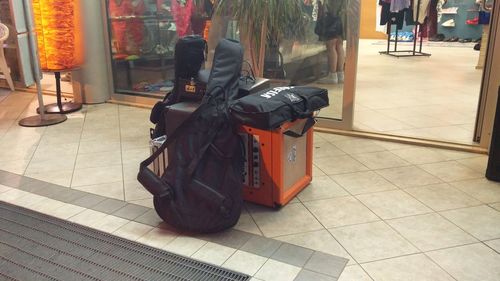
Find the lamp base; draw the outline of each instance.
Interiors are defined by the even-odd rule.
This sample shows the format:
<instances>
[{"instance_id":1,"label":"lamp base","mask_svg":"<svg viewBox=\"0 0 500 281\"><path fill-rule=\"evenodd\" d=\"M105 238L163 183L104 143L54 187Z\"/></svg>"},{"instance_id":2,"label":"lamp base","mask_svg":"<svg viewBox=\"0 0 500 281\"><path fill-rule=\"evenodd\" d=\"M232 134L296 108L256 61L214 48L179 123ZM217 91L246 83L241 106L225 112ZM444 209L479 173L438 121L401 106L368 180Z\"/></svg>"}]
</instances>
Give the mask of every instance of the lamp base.
<instances>
[{"instance_id":1,"label":"lamp base","mask_svg":"<svg viewBox=\"0 0 500 281\"><path fill-rule=\"evenodd\" d=\"M20 120L18 124L21 126L26 127L42 127L49 126L61 123L67 120L67 116L59 114L53 114L49 115L45 115L43 119L40 115L31 116Z\"/></svg>"},{"instance_id":2,"label":"lamp base","mask_svg":"<svg viewBox=\"0 0 500 281\"><path fill-rule=\"evenodd\" d=\"M60 108L57 103L45 105L45 113L52 114L63 113L63 114L67 113L71 113L79 110L83 107L81 103L67 102L62 102ZM37 108L37 112L39 113L41 109Z\"/></svg>"}]
</instances>

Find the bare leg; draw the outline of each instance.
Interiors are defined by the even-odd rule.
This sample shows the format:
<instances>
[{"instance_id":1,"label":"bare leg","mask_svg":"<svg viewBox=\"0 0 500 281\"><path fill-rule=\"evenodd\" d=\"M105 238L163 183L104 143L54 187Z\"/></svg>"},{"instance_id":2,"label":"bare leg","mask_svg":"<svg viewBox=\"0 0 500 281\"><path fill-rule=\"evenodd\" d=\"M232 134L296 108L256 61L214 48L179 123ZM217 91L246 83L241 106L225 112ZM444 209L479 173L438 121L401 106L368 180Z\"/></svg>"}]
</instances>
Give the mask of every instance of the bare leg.
<instances>
[{"instance_id":1,"label":"bare leg","mask_svg":"<svg viewBox=\"0 0 500 281\"><path fill-rule=\"evenodd\" d=\"M327 76L319 80L318 82L324 84L337 84L338 82L337 71L338 59L339 59L336 48L337 43L338 39L334 38L326 42L327 53L328 59L328 64L329 72Z\"/></svg>"},{"instance_id":2,"label":"bare leg","mask_svg":"<svg viewBox=\"0 0 500 281\"><path fill-rule=\"evenodd\" d=\"M332 39L326 42L328 59L329 65L329 71L330 73L334 73L337 72L338 57L336 47L338 39Z\"/></svg>"},{"instance_id":3,"label":"bare leg","mask_svg":"<svg viewBox=\"0 0 500 281\"><path fill-rule=\"evenodd\" d=\"M336 71L334 72L342 72L344 71L345 55L343 44L343 40L341 39L337 39L335 40L336 44L335 46L337 57L337 63L335 66Z\"/></svg>"}]
</instances>

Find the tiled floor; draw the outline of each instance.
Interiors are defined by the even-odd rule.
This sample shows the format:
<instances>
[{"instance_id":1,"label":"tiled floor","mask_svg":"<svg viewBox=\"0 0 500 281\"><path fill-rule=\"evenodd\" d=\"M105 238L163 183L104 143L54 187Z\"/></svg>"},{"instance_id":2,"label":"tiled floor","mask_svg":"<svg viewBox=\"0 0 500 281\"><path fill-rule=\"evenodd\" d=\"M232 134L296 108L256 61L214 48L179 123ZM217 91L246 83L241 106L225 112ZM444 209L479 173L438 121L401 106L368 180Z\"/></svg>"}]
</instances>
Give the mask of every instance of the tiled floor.
<instances>
[{"instance_id":1,"label":"tiled floor","mask_svg":"<svg viewBox=\"0 0 500 281\"><path fill-rule=\"evenodd\" d=\"M349 264L338 280L500 280L500 184L487 181L483 178L487 157L483 155L421 147L320 133L315 133L314 182L291 203L277 211L248 203L236 228L244 232L237 237L215 237L209 243L196 237L178 236L162 224L151 208L151 197L135 180L139 161L148 156L148 110L110 104L88 106L82 111L71 115L68 121L57 126L39 129L19 128L15 120L34 111L33 94L16 93L0 99L0 169L65 186L48 188L23 182L23 191L0 185L0 199L34 208L62 218L99 228L178 253L196 257L252 274L260 280L336 280L335 271L317 278L318 271L325 273L323 253L349 258ZM301 250L268 246L259 249L259 240L245 248L240 242L249 233L298 246ZM81 199L78 190L110 197L106 202L88 195ZM63 194L62 190L76 192ZM135 203L127 206L123 201ZM319 251L312 255L309 250Z\"/></svg>"},{"instance_id":2,"label":"tiled floor","mask_svg":"<svg viewBox=\"0 0 500 281\"><path fill-rule=\"evenodd\" d=\"M399 58L381 55L377 52L386 50L385 42L378 40L360 40L354 111L354 128L359 130L429 139L443 140L460 143L471 144L472 140L481 83L482 71L474 69L478 60L479 52L473 50L471 44L451 43L446 47L440 46L431 42L430 46L424 46L423 51L431 53L432 57L421 57ZM321 116L339 119L342 115L342 85L321 85L329 88L330 94L331 106L321 111ZM410 46L402 44L399 49L409 49Z\"/></svg>"}]
</instances>

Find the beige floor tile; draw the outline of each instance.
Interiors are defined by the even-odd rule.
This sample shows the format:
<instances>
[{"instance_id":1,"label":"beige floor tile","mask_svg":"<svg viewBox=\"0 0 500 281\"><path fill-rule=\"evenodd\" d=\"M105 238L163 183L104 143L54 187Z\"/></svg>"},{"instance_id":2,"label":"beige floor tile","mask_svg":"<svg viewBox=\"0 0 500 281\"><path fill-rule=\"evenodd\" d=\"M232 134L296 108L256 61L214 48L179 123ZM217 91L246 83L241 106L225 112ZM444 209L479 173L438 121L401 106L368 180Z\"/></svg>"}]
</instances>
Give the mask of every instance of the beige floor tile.
<instances>
[{"instance_id":1,"label":"beige floor tile","mask_svg":"<svg viewBox=\"0 0 500 281\"><path fill-rule=\"evenodd\" d=\"M313 164L312 171L313 178L319 176L325 176L326 174L320 169L314 165Z\"/></svg>"},{"instance_id":2,"label":"beige floor tile","mask_svg":"<svg viewBox=\"0 0 500 281\"><path fill-rule=\"evenodd\" d=\"M374 279L371 279L367 273L358 265L350 265L352 266L347 266L342 273L339 278L338 281L371 281Z\"/></svg>"},{"instance_id":3,"label":"beige floor tile","mask_svg":"<svg viewBox=\"0 0 500 281\"><path fill-rule=\"evenodd\" d=\"M137 242L153 247L161 249L166 247L167 244L171 242L176 238L177 238L177 234L174 233L164 229L156 227L144 235L137 239Z\"/></svg>"},{"instance_id":4,"label":"beige floor tile","mask_svg":"<svg viewBox=\"0 0 500 281\"><path fill-rule=\"evenodd\" d=\"M28 165L25 172L26 174L35 173L40 173L53 171L66 170L73 170L75 165L76 155L66 155L62 157L61 156L53 155L49 158L49 157L39 160L35 159L31 160Z\"/></svg>"},{"instance_id":5,"label":"beige floor tile","mask_svg":"<svg viewBox=\"0 0 500 281\"><path fill-rule=\"evenodd\" d=\"M66 220L86 210L85 208L69 204L64 203L63 205L58 208L45 210L45 213L52 216L62 219Z\"/></svg>"},{"instance_id":6,"label":"beige floor tile","mask_svg":"<svg viewBox=\"0 0 500 281\"><path fill-rule=\"evenodd\" d=\"M173 240L164 247L163 248L164 250L188 257L192 255L196 252L207 243L206 241L186 236L179 236Z\"/></svg>"},{"instance_id":7,"label":"beige floor tile","mask_svg":"<svg viewBox=\"0 0 500 281\"><path fill-rule=\"evenodd\" d=\"M376 142L372 140L364 139L356 138L358 139L351 139L343 141L339 141L335 142L335 145L343 151L349 154L358 154L365 153L382 151L387 150L382 146L381 146Z\"/></svg>"},{"instance_id":8,"label":"beige floor tile","mask_svg":"<svg viewBox=\"0 0 500 281\"><path fill-rule=\"evenodd\" d=\"M366 166L371 169L379 169L399 167L411 165L408 162L402 159L391 152L387 151L380 152L376 152L363 154L356 154L351 156Z\"/></svg>"},{"instance_id":9,"label":"beige floor tile","mask_svg":"<svg viewBox=\"0 0 500 281\"><path fill-rule=\"evenodd\" d=\"M266 237L272 237L322 229L321 225L307 209L300 203L293 204L289 204L278 210L252 205L249 211L255 222Z\"/></svg>"},{"instance_id":10,"label":"beige floor tile","mask_svg":"<svg viewBox=\"0 0 500 281\"><path fill-rule=\"evenodd\" d=\"M500 212L490 207L484 205L482 206L472 207L442 212L440 213L449 220L477 238L481 240L488 240L500 238L500 216Z\"/></svg>"},{"instance_id":11,"label":"beige floor tile","mask_svg":"<svg viewBox=\"0 0 500 281\"><path fill-rule=\"evenodd\" d=\"M481 173L485 173L486 171L488 160L488 156L485 155L477 157L464 159L457 160L460 164L464 165L476 171Z\"/></svg>"},{"instance_id":12,"label":"beige floor tile","mask_svg":"<svg viewBox=\"0 0 500 281\"><path fill-rule=\"evenodd\" d=\"M298 274L300 272L301 268L280 262L270 259L261 267L261 268L255 275L255 277L264 281L293 281Z\"/></svg>"},{"instance_id":13,"label":"beige floor tile","mask_svg":"<svg viewBox=\"0 0 500 281\"><path fill-rule=\"evenodd\" d=\"M108 183L93 185L82 186L72 187L72 189L80 190L83 191L103 196L120 200L125 200L124 193L123 183L124 182L120 181L118 182Z\"/></svg>"},{"instance_id":14,"label":"beige floor tile","mask_svg":"<svg viewBox=\"0 0 500 281\"><path fill-rule=\"evenodd\" d=\"M500 183L493 182L483 178L484 179L479 179L463 181L456 182L450 183L455 187L459 189L473 197L485 203L491 203L500 202Z\"/></svg>"},{"instance_id":15,"label":"beige floor tile","mask_svg":"<svg viewBox=\"0 0 500 281\"><path fill-rule=\"evenodd\" d=\"M440 153L436 150L428 148L422 147L412 147L393 151L393 153L405 160L413 164L423 164L439 162L450 160L444 154Z\"/></svg>"},{"instance_id":16,"label":"beige floor tile","mask_svg":"<svg viewBox=\"0 0 500 281\"><path fill-rule=\"evenodd\" d=\"M236 249L224 246L210 242L208 242L195 253L191 257L195 259L217 265L221 265L226 262L229 258L231 256L236 252Z\"/></svg>"},{"instance_id":17,"label":"beige floor tile","mask_svg":"<svg viewBox=\"0 0 500 281\"><path fill-rule=\"evenodd\" d=\"M24 147L14 147L6 145L2 143L0 143L3 147L0 147L0 161L5 162L5 161L26 160L31 159L36 149L36 146L32 146L32 145Z\"/></svg>"},{"instance_id":18,"label":"beige floor tile","mask_svg":"<svg viewBox=\"0 0 500 281\"><path fill-rule=\"evenodd\" d=\"M332 143L356 139L356 138L344 135L329 133L327 133L315 131L314 136L315 139L322 139Z\"/></svg>"},{"instance_id":19,"label":"beige floor tile","mask_svg":"<svg viewBox=\"0 0 500 281\"><path fill-rule=\"evenodd\" d=\"M90 153L94 153L110 151L118 151L122 148L121 147L120 141L118 141L111 139L102 139L103 136L101 136L101 140L89 141L81 141L80 144L78 152L80 154Z\"/></svg>"},{"instance_id":20,"label":"beige floor tile","mask_svg":"<svg viewBox=\"0 0 500 281\"><path fill-rule=\"evenodd\" d=\"M497 281L500 274L500 255L488 247L483 244L478 243L454 248L440 250L426 253L430 258L450 274L457 280Z\"/></svg>"},{"instance_id":21,"label":"beige floor tile","mask_svg":"<svg viewBox=\"0 0 500 281\"><path fill-rule=\"evenodd\" d=\"M314 177L312 183L308 186L297 196L302 202L320 199L324 199L329 198L349 195L345 190L334 181L330 178L326 176L318 176Z\"/></svg>"},{"instance_id":22,"label":"beige floor tile","mask_svg":"<svg viewBox=\"0 0 500 281\"><path fill-rule=\"evenodd\" d=\"M349 259L349 264L355 264L355 262L352 258L346 251L335 239L327 230L320 230L316 231L290 235L276 237L275 239L292 244L306 248L329 254L342 257Z\"/></svg>"},{"instance_id":23,"label":"beige floor tile","mask_svg":"<svg viewBox=\"0 0 500 281\"><path fill-rule=\"evenodd\" d=\"M445 183L445 184L428 185L423 187L413 188L406 189L405 191L409 193L417 199L429 207L436 211L442 211L446 210L472 206L481 205L481 202L471 197L465 193Z\"/></svg>"},{"instance_id":24,"label":"beige floor tile","mask_svg":"<svg viewBox=\"0 0 500 281\"><path fill-rule=\"evenodd\" d=\"M80 131L72 131L74 130L68 131L51 131L44 134L40 140L40 145L51 145L55 146L58 145L62 145L71 143L74 144L78 144L81 138L81 128Z\"/></svg>"},{"instance_id":25,"label":"beige floor tile","mask_svg":"<svg viewBox=\"0 0 500 281\"><path fill-rule=\"evenodd\" d=\"M32 161L39 161L52 159L56 156L60 157L73 156L77 154L79 143L65 143L63 144L49 144L45 145L41 144L37 147L36 151L33 156Z\"/></svg>"},{"instance_id":26,"label":"beige floor tile","mask_svg":"<svg viewBox=\"0 0 500 281\"><path fill-rule=\"evenodd\" d=\"M494 204L490 204L490 206L499 211L500 211L500 203L496 203Z\"/></svg>"},{"instance_id":27,"label":"beige floor tile","mask_svg":"<svg viewBox=\"0 0 500 281\"><path fill-rule=\"evenodd\" d=\"M117 230L125 225L131 221L122 218L110 215L107 215L92 226L92 227L104 232L111 233L115 232Z\"/></svg>"},{"instance_id":28,"label":"beige floor tile","mask_svg":"<svg viewBox=\"0 0 500 281\"><path fill-rule=\"evenodd\" d=\"M105 129L83 130L81 134L81 142L86 142L93 143L104 140L109 143L110 142L118 142L120 141L120 137L119 128L114 128L116 129Z\"/></svg>"},{"instance_id":29,"label":"beige floor tile","mask_svg":"<svg viewBox=\"0 0 500 281\"><path fill-rule=\"evenodd\" d=\"M433 211L403 191L399 190L394 190L390 191L386 191L355 196L372 211L383 219L389 219L422 214L431 212Z\"/></svg>"},{"instance_id":30,"label":"beige floor tile","mask_svg":"<svg viewBox=\"0 0 500 281\"><path fill-rule=\"evenodd\" d=\"M114 235L130 240L134 241L139 239L141 237L153 230L153 227L143 224L132 221L130 221L112 233Z\"/></svg>"},{"instance_id":31,"label":"beige floor tile","mask_svg":"<svg viewBox=\"0 0 500 281\"><path fill-rule=\"evenodd\" d=\"M24 174L24 173L30 162L30 160L28 159L24 159L22 160L6 161L0 162L0 170L1 170L21 175Z\"/></svg>"},{"instance_id":32,"label":"beige floor tile","mask_svg":"<svg viewBox=\"0 0 500 281\"><path fill-rule=\"evenodd\" d=\"M68 220L75 223L86 226L95 228L101 221L103 221L107 214L95 211L90 209L86 209L86 210L75 215L69 218Z\"/></svg>"},{"instance_id":33,"label":"beige floor tile","mask_svg":"<svg viewBox=\"0 0 500 281\"><path fill-rule=\"evenodd\" d=\"M363 264L362 266L375 281L379 280L390 281L410 280L419 281L450 281L455 280L447 273L427 257L423 254L416 254L418 255L413 255L389 259Z\"/></svg>"},{"instance_id":34,"label":"beige floor tile","mask_svg":"<svg viewBox=\"0 0 500 281\"><path fill-rule=\"evenodd\" d=\"M263 235L262 233L251 216L246 210L244 207L237 223L233 228L239 230L258 235Z\"/></svg>"},{"instance_id":35,"label":"beige floor tile","mask_svg":"<svg viewBox=\"0 0 500 281\"><path fill-rule=\"evenodd\" d=\"M45 199L45 197L40 196L30 193L26 192L16 189L11 189L3 193L0 199L5 202L24 207L29 208L33 205Z\"/></svg>"},{"instance_id":36,"label":"beige floor tile","mask_svg":"<svg viewBox=\"0 0 500 281\"><path fill-rule=\"evenodd\" d=\"M122 137L121 139L121 143L122 151L125 151L139 149L149 149L149 144L150 138L149 140L149 135L143 132L139 135L138 135L131 137Z\"/></svg>"},{"instance_id":37,"label":"beige floor tile","mask_svg":"<svg viewBox=\"0 0 500 281\"><path fill-rule=\"evenodd\" d=\"M72 182L72 187L93 185L107 183L111 183L120 181L123 179L122 172L122 165L114 165L116 166L100 167L89 168L79 169L75 169Z\"/></svg>"},{"instance_id":38,"label":"beige floor tile","mask_svg":"<svg viewBox=\"0 0 500 281\"><path fill-rule=\"evenodd\" d=\"M223 267L252 276L262 267L267 260L267 258L246 252L238 250L222 265Z\"/></svg>"},{"instance_id":39,"label":"beige floor tile","mask_svg":"<svg viewBox=\"0 0 500 281\"><path fill-rule=\"evenodd\" d=\"M101 167L105 167L118 165L122 165L122 156L120 150L116 151L112 151L92 153L80 154L77 155L75 169L81 169Z\"/></svg>"},{"instance_id":40,"label":"beige floor tile","mask_svg":"<svg viewBox=\"0 0 500 281\"><path fill-rule=\"evenodd\" d=\"M45 198L45 199L38 202L32 205L30 209L42 213L47 214L52 212L59 208L63 207L66 203L48 198Z\"/></svg>"},{"instance_id":41,"label":"beige floor tile","mask_svg":"<svg viewBox=\"0 0 500 281\"><path fill-rule=\"evenodd\" d=\"M144 199L136 200L126 201L133 204L135 204L146 207L153 209L154 208L154 204L152 198L147 198L149 199Z\"/></svg>"},{"instance_id":42,"label":"beige floor tile","mask_svg":"<svg viewBox=\"0 0 500 281\"><path fill-rule=\"evenodd\" d=\"M447 182L464 180L471 179L480 178L484 177L484 174L480 173L461 164L455 161L446 161L448 162L443 162L428 164L419 165L419 167L431 174L434 175L442 180Z\"/></svg>"},{"instance_id":43,"label":"beige floor tile","mask_svg":"<svg viewBox=\"0 0 500 281\"><path fill-rule=\"evenodd\" d=\"M358 161L348 155L340 156L335 157L335 162L328 158L322 158L314 160L314 164L326 174L329 175L347 173L355 172L360 171L365 171L369 169Z\"/></svg>"},{"instance_id":44,"label":"beige floor tile","mask_svg":"<svg viewBox=\"0 0 500 281\"><path fill-rule=\"evenodd\" d=\"M25 173L25 176L51 183L67 187L71 186L71 182L73 175L73 171L72 169L70 170L55 170L51 171L33 172L29 171Z\"/></svg>"},{"instance_id":45,"label":"beige floor tile","mask_svg":"<svg viewBox=\"0 0 500 281\"><path fill-rule=\"evenodd\" d=\"M314 158L330 158L334 159L335 157L336 156L345 155L346 153L333 144L328 142L324 142L320 143L315 142L313 146L314 147L313 154Z\"/></svg>"},{"instance_id":46,"label":"beige floor tile","mask_svg":"<svg viewBox=\"0 0 500 281\"><path fill-rule=\"evenodd\" d=\"M126 181L124 184L124 189L125 201L133 201L145 199L152 199L152 194L147 191L137 180L132 180L134 181Z\"/></svg>"},{"instance_id":47,"label":"beige floor tile","mask_svg":"<svg viewBox=\"0 0 500 281\"><path fill-rule=\"evenodd\" d=\"M0 183L0 193L2 193L12 190L12 188L8 187L9 186L1 185Z\"/></svg>"},{"instance_id":48,"label":"beige floor tile","mask_svg":"<svg viewBox=\"0 0 500 281\"><path fill-rule=\"evenodd\" d=\"M390 220L386 222L399 233L422 251L427 251L467 244L477 242L477 240L444 218L437 214L433 213L434 214L428 214Z\"/></svg>"},{"instance_id":49,"label":"beige floor tile","mask_svg":"<svg viewBox=\"0 0 500 281\"><path fill-rule=\"evenodd\" d=\"M133 181L137 179L137 175L139 171L139 164L137 163L135 164L123 164L123 170L124 182L128 182Z\"/></svg>"},{"instance_id":50,"label":"beige floor tile","mask_svg":"<svg viewBox=\"0 0 500 281\"><path fill-rule=\"evenodd\" d=\"M122 155L123 163L128 164L134 164L138 165L139 163L143 161L151 155L149 147L143 147L145 148L140 148L122 151Z\"/></svg>"},{"instance_id":51,"label":"beige floor tile","mask_svg":"<svg viewBox=\"0 0 500 281\"><path fill-rule=\"evenodd\" d=\"M321 223L324 227L329 228L375 221L380 220L377 216L354 197L348 196L350 197L344 197L306 202L304 204L309 210Z\"/></svg>"},{"instance_id":52,"label":"beige floor tile","mask_svg":"<svg viewBox=\"0 0 500 281\"><path fill-rule=\"evenodd\" d=\"M407 166L409 167L389 168L390 169L377 170L376 172L397 186L401 188L405 188L421 186L432 184L441 183L442 181L438 178L430 174L416 166Z\"/></svg>"},{"instance_id":53,"label":"beige floor tile","mask_svg":"<svg viewBox=\"0 0 500 281\"><path fill-rule=\"evenodd\" d=\"M500 254L500 239L495 239L497 240L493 240L485 242L485 244L486 244L494 250L499 254Z\"/></svg>"},{"instance_id":54,"label":"beige floor tile","mask_svg":"<svg viewBox=\"0 0 500 281\"><path fill-rule=\"evenodd\" d=\"M410 254L418 252L418 250L391 228L383 222L373 222L371 223L342 227L330 229L330 231L340 243L351 255L358 263L362 263Z\"/></svg>"},{"instance_id":55,"label":"beige floor tile","mask_svg":"<svg viewBox=\"0 0 500 281\"><path fill-rule=\"evenodd\" d=\"M341 185L345 189L350 193L354 195L382 191L397 189L397 187L376 173L372 171L368 171L366 172L359 172L347 174L335 175L331 176L331 178Z\"/></svg>"}]
</instances>

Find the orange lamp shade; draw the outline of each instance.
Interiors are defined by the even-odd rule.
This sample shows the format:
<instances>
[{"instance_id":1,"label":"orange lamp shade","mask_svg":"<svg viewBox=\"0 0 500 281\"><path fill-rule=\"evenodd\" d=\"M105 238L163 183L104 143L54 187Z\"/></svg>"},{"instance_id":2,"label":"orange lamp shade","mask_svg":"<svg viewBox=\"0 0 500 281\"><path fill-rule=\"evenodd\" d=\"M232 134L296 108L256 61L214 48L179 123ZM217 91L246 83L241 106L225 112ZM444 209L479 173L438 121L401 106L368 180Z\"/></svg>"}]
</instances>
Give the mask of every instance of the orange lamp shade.
<instances>
[{"instance_id":1,"label":"orange lamp shade","mask_svg":"<svg viewBox=\"0 0 500 281\"><path fill-rule=\"evenodd\" d=\"M36 30L38 41L38 46L41 68L45 70L57 71L73 69L83 63L82 37L81 34L80 0L33 0L33 10Z\"/></svg>"}]
</instances>

